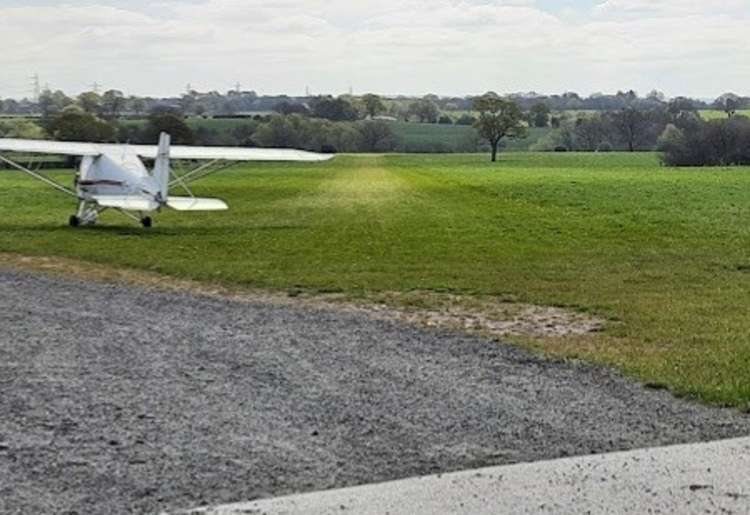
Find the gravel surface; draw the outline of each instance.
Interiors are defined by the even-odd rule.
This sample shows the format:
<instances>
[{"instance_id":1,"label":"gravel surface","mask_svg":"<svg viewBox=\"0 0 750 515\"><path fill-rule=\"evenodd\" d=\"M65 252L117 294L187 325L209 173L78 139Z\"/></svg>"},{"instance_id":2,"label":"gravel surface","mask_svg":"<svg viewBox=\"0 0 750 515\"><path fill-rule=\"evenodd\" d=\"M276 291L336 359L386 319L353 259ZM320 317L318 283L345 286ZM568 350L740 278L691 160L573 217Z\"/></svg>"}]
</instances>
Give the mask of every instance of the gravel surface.
<instances>
[{"instance_id":1,"label":"gravel surface","mask_svg":"<svg viewBox=\"0 0 750 515\"><path fill-rule=\"evenodd\" d=\"M461 469L750 434L750 418L735 411L712 409L674 398L664 391L648 390L600 367L540 359L515 348L462 334L434 331L332 311L242 303L178 293L153 292L141 288L99 284L0 270L0 513L149 513L351 485Z\"/></svg>"}]
</instances>

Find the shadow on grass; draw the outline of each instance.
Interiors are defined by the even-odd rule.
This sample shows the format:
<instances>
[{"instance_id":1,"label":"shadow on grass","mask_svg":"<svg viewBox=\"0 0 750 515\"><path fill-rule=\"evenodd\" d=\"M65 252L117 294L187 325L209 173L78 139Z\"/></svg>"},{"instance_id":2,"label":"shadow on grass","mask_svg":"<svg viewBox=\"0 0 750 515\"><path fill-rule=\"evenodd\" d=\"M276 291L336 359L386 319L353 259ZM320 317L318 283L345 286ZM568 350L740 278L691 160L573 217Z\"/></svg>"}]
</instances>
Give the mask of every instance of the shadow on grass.
<instances>
[{"instance_id":1,"label":"shadow on grass","mask_svg":"<svg viewBox=\"0 0 750 515\"><path fill-rule=\"evenodd\" d=\"M107 225L85 226L74 228L64 225L58 225L0 226L0 232L7 235L36 233L41 234L95 234L140 237L146 238L153 237L200 236L223 236L227 233L246 232L307 230L313 225L261 225L257 226L249 225L240 228L230 225L194 227L172 227L166 226L146 228L135 226L111 224Z\"/></svg>"}]
</instances>

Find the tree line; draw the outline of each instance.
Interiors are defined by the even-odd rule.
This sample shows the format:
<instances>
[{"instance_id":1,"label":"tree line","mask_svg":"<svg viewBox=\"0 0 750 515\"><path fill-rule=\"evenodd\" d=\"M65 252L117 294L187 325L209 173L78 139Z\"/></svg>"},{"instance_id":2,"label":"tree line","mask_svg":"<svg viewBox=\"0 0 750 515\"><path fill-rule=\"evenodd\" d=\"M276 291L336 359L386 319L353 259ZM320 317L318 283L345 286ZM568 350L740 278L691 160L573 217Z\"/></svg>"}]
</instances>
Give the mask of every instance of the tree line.
<instances>
[{"instance_id":1,"label":"tree line","mask_svg":"<svg viewBox=\"0 0 750 515\"><path fill-rule=\"evenodd\" d=\"M386 101L372 93L355 99L343 97L316 97L305 105L284 101L274 106L275 114L254 116L223 131L202 127L192 128L185 122L185 113L181 109L162 105L153 106L144 124L121 118L126 100L119 92L108 92L101 96L85 93L74 100L52 93L37 123L27 119L18 122L0 121L0 137L36 138L49 137L64 141L118 142L154 144L162 131L169 132L177 144L223 145L298 148L321 152L389 152L403 149L392 125L380 116L387 108ZM667 164L686 166L747 164L750 160L750 119L736 113L743 105L741 99L726 95L720 102L727 119L708 121L702 119L695 102L683 97L657 102L644 102L635 95L627 95L632 101L616 111L555 113L543 102L533 103L526 112L513 97L490 92L474 99L470 110L462 115L484 140L494 162L506 138L524 138L531 127L553 127L530 149L541 151L661 151ZM412 101L407 107L410 115L425 123L440 123L440 110L432 100L424 98ZM462 150L472 152L480 147L475 138Z\"/></svg>"},{"instance_id":2,"label":"tree line","mask_svg":"<svg viewBox=\"0 0 750 515\"><path fill-rule=\"evenodd\" d=\"M156 109L170 108L192 116L229 116L241 114L278 112L282 114L300 114L339 121L374 117L381 115L403 120L413 120L425 123L449 123L458 121L463 115L449 116L444 115L471 111L480 96L446 97L430 94L418 98L402 96L382 97L376 95L308 96L292 97L284 95L258 95L255 91L201 92L191 90L179 96L160 98L144 96L127 96L121 91L113 89L100 94L91 90L73 98L58 90L44 90L36 101L29 99L0 99L0 115L37 115L46 116L61 112L64 108L74 104L80 105L88 112L93 112L102 117L132 116L140 117ZM543 96L534 92L509 94L504 97L514 102L523 111L528 113L542 108L552 112L585 110L590 111L612 111L634 106L642 110L666 105L669 101L663 93L653 91L642 97L630 90L609 94L595 93L586 97L574 92ZM726 93L711 101L681 97L681 101L688 103L696 110L710 109L731 110L750 109L750 97ZM462 123L469 125L470 120L465 118Z\"/></svg>"}]
</instances>

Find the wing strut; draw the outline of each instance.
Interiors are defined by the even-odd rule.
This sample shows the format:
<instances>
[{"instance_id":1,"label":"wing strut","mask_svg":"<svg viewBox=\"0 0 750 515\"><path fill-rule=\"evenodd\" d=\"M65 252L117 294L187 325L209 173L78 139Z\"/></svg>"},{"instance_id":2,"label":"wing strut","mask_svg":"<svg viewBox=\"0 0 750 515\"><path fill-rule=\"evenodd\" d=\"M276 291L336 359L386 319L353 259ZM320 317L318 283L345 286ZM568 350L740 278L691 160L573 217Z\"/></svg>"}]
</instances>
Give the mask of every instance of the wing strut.
<instances>
[{"instance_id":1,"label":"wing strut","mask_svg":"<svg viewBox=\"0 0 750 515\"><path fill-rule=\"evenodd\" d=\"M51 179L37 172L31 170L15 162L0 155L0 160L14 168L35 178L60 191L75 197L77 197L77 195L74 191Z\"/></svg>"},{"instance_id":2,"label":"wing strut","mask_svg":"<svg viewBox=\"0 0 750 515\"><path fill-rule=\"evenodd\" d=\"M186 185L193 182L220 171L233 166L236 162L225 160L220 160L213 160L181 175L174 174L175 179L170 182L169 186L180 185L187 190Z\"/></svg>"}]
</instances>

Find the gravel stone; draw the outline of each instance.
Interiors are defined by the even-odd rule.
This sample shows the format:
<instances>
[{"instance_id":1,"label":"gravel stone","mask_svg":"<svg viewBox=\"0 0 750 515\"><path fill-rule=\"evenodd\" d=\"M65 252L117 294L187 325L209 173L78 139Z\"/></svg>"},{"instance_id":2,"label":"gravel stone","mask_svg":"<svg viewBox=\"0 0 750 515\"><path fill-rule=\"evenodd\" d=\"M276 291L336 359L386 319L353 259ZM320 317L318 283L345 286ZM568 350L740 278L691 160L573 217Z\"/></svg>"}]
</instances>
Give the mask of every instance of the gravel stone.
<instances>
[{"instance_id":1,"label":"gravel stone","mask_svg":"<svg viewBox=\"0 0 750 515\"><path fill-rule=\"evenodd\" d=\"M709 408L637 384L606 368L540 358L513 347L473 336L372 319L357 314L318 309L273 306L0 270L0 513L153 513L472 468L662 445L750 435L750 417L733 410Z\"/></svg>"}]
</instances>

